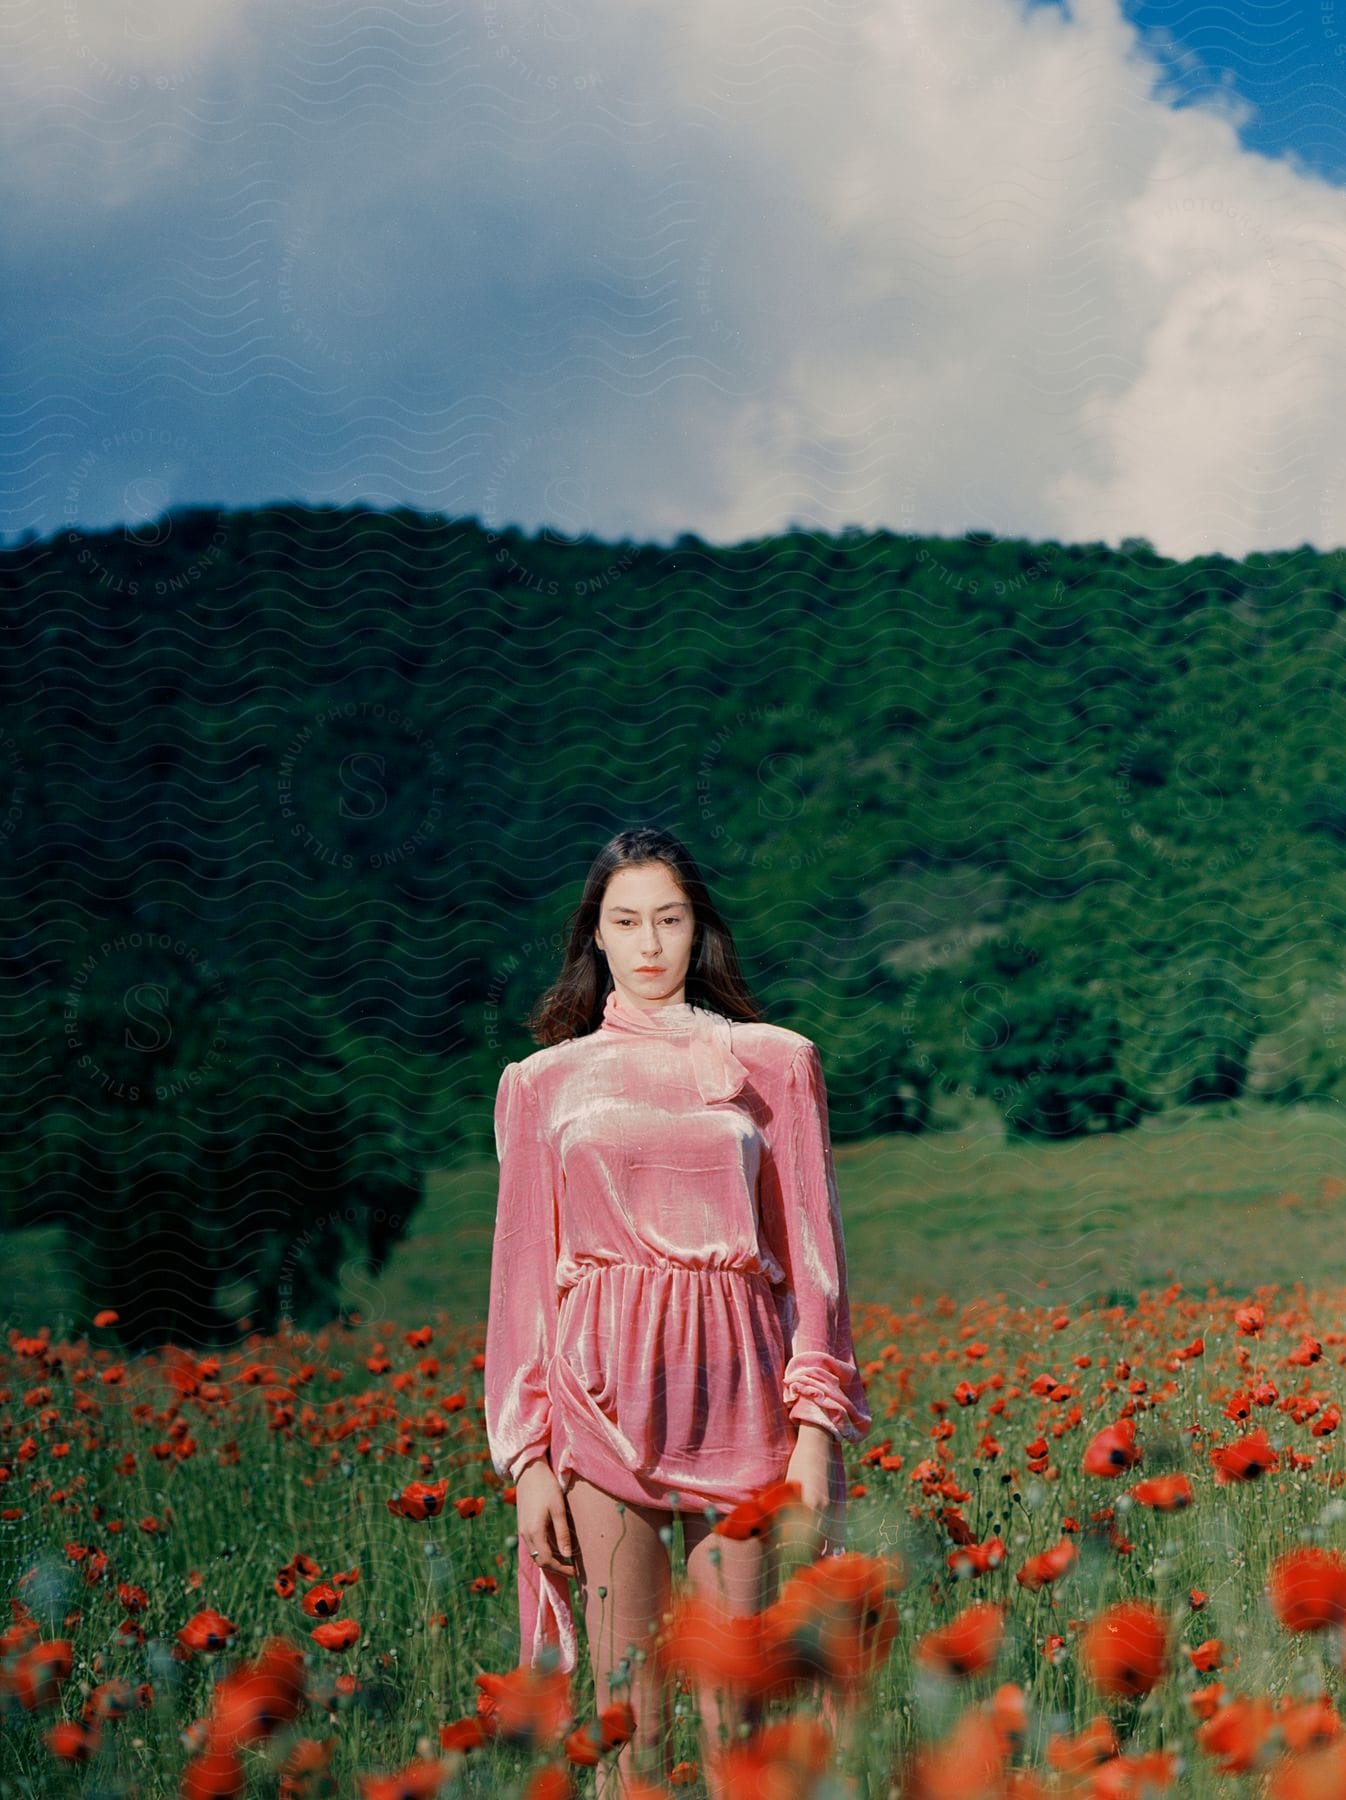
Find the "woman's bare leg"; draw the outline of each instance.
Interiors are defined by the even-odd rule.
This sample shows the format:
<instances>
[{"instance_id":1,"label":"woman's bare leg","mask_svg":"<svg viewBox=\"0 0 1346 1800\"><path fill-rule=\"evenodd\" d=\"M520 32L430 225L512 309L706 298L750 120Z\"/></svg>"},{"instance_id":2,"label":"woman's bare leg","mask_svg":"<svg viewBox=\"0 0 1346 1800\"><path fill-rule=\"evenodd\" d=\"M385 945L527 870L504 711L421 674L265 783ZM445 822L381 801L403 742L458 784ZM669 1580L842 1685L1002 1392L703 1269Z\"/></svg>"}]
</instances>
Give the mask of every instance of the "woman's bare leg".
<instances>
[{"instance_id":1,"label":"woman's bare leg","mask_svg":"<svg viewBox=\"0 0 1346 1800\"><path fill-rule=\"evenodd\" d=\"M576 1568L593 1670L596 1702L599 1712L615 1700L628 1699L636 1718L635 1736L599 1779L598 1800L621 1794L631 1772L662 1779L671 1771L665 1727L663 1686L649 1646L671 1598L670 1552L658 1533L673 1520L669 1511L621 1502L603 1490L577 1476L566 1497L574 1532ZM609 1675L626 1659L633 1646L648 1652L644 1660L629 1656L630 1688L609 1690Z\"/></svg>"},{"instance_id":2,"label":"woman's bare leg","mask_svg":"<svg viewBox=\"0 0 1346 1800\"><path fill-rule=\"evenodd\" d=\"M688 1577L693 1589L737 1616L763 1610L776 1597L777 1553L774 1546L759 1538L736 1540L717 1535L702 1514L683 1514ZM721 1800L723 1790L716 1781L715 1758L724 1742L732 1742L739 1724L756 1724L761 1711L757 1705L706 1685L700 1688L697 1704L702 1718L703 1758L710 1800Z\"/></svg>"}]
</instances>

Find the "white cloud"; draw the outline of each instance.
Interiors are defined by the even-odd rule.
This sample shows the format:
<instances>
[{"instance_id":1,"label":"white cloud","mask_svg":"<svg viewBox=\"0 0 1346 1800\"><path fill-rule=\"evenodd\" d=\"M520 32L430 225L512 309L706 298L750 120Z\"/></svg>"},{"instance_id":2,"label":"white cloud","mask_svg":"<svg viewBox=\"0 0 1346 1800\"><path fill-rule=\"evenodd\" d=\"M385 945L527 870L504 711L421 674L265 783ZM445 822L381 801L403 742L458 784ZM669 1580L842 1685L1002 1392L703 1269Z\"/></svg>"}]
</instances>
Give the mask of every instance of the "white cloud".
<instances>
[{"instance_id":1,"label":"white cloud","mask_svg":"<svg viewBox=\"0 0 1346 1800\"><path fill-rule=\"evenodd\" d=\"M1163 72L1112 0L1076 0L1068 13L1015 0L679 0L417 0L399 11L324 0L39 0L12 12L4 88L6 264L48 291L82 260L58 332L41 313L12 344L10 389L31 419L40 392L93 396L92 432L124 424L127 367L146 419L188 442L172 498L370 498L614 536L745 538L805 522L1086 540L1145 535L1168 555L1346 542L1346 456L1335 425L1346 400L1346 192L1293 167L1243 152L1231 103L1175 110L1153 93ZM25 506L71 488L58 423L23 494ZM107 506L147 471L107 450L96 477Z\"/></svg>"},{"instance_id":2,"label":"white cloud","mask_svg":"<svg viewBox=\"0 0 1346 1800\"><path fill-rule=\"evenodd\" d=\"M1010 0L901 0L866 21L860 83L824 80L798 105L725 116L729 134L748 133L790 184L811 194L812 213L797 225L813 239L766 257L743 245L731 317L751 317L750 291L768 269L789 268L799 283L760 329L777 346L760 396L720 414L716 439L724 502L707 536L736 537L792 517L954 531L969 526L1077 541L1143 535L1172 556L1346 540L1346 456L1336 421L1342 416L1346 313L1339 305L1346 258L1346 193L1239 147L1229 108L1174 110L1150 97L1155 71L1111 0L1023 14ZM772 338L788 308L792 330Z\"/></svg>"},{"instance_id":3,"label":"white cloud","mask_svg":"<svg viewBox=\"0 0 1346 1800\"><path fill-rule=\"evenodd\" d=\"M237 36L246 0L32 0L26 7L21 2L8 8L6 27L7 63L11 79L18 69L49 83L86 77L126 86L129 93L151 85L170 92L172 76L192 74Z\"/></svg>"}]
</instances>

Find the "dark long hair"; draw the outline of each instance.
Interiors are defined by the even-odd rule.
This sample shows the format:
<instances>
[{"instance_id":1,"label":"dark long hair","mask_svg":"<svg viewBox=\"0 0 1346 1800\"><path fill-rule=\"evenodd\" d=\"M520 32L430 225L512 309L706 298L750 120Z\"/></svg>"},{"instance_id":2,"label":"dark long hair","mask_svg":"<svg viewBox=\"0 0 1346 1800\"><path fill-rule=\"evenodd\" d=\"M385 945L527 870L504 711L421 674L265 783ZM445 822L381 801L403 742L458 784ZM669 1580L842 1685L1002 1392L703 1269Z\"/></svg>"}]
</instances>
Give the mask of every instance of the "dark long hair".
<instances>
[{"instance_id":1,"label":"dark long hair","mask_svg":"<svg viewBox=\"0 0 1346 1800\"><path fill-rule=\"evenodd\" d=\"M707 1007L735 1021L760 1022L763 1016L741 973L730 929L711 898L703 878L689 851L672 833L653 827L636 827L616 834L600 849L590 867L579 902L569 922L570 935L561 972L530 1013L527 1025L540 1045L551 1045L589 1034L601 1024L606 998L614 986L605 953L593 941L608 883L618 870L662 861L692 904L695 930L684 990L686 1001Z\"/></svg>"}]
</instances>

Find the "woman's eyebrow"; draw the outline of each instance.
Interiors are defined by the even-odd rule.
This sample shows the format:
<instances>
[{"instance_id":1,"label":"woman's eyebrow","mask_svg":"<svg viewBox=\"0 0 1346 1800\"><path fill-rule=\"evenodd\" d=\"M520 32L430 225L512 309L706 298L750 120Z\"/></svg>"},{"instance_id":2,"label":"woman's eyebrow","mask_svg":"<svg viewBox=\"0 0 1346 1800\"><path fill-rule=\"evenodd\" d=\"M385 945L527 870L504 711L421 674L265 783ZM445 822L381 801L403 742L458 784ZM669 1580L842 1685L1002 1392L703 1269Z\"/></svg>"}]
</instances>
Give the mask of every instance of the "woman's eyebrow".
<instances>
[{"instance_id":1,"label":"woman's eyebrow","mask_svg":"<svg viewBox=\"0 0 1346 1800\"><path fill-rule=\"evenodd\" d=\"M673 910L686 909L690 903L684 902L671 902L661 905L655 906L651 910L656 912ZM614 904L608 910L612 912L623 913L634 913L640 910L630 905L620 904Z\"/></svg>"}]
</instances>

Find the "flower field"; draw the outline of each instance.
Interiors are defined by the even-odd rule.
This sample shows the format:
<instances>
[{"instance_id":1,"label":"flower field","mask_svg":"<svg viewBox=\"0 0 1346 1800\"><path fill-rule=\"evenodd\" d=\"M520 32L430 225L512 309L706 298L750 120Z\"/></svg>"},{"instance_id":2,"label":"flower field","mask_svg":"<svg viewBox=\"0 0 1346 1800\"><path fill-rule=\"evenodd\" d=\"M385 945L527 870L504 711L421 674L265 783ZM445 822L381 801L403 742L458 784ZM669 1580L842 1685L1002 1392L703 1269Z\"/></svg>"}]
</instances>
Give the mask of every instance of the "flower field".
<instances>
[{"instance_id":1,"label":"flower field","mask_svg":"<svg viewBox=\"0 0 1346 1800\"><path fill-rule=\"evenodd\" d=\"M722 1519L724 1532L773 1532L784 1543L780 1596L764 1614L732 1623L679 1591L659 1652L680 1697L667 1783L627 1782L634 1799L706 1792L691 1694L708 1681L753 1697L762 1722L716 1765L727 1791L754 1800L871 1795L909 1800L1255 1794L1293 1800L1346 1795L1346 1738L1339 1715L1346 1606L1346 1475L1341 1430L1346 1294L1293 1287L1196 1295L1175 1284L1126 1306L1030 1307L998 1298L855 1307L855 1328L876 1429L849 1454L848 1552L816 1563L800 1551L800 1515L783 1483ZM230 1355L163 1354L128 1362L97 1342L11 1334L0 1362L0 1529L8 1610L0 1652L0 1795L134 1796L524 1796L529 1800L590 1793L630 1731L620 1696L597 1707L580 1673L518 1670L513 1492L493 1475L482 1426L480 1326L367 1324L250 1342Z\"/></svg>"}]
</instances>

